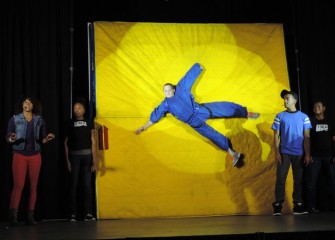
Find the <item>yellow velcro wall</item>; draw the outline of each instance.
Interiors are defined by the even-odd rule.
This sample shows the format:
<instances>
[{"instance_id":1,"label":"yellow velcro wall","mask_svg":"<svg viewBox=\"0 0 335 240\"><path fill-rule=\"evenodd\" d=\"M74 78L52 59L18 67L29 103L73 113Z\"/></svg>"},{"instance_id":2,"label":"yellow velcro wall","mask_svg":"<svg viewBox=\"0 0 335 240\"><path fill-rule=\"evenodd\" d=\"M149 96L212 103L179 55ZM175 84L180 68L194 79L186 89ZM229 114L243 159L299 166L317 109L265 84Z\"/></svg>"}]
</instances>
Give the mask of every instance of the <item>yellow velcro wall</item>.
<instances>
[{"instance_id":1,"label":"yellow velcro wall","mask_svg":"<svg viewBox=\"0 0 335 240\"><path fill-rule=\"evenodd\" d=\"M97 205L99 219L124 218L207 216L215 215L262 214L273 213L271 204L274 200L275 164L273 149L273 133L271 127L275 114L283 110L283 101L279 96L282 89L289 89L289 85L283 33L283 26L279 24L209 24L94 22L96 81L96 124L105 126L108 131L108 149L98 151L97 192ZM149 120L151 111L164 99L163 85L168 82L177 84L194 63L199 63L205 68L191 90L197 102L232 101L247 107L249 111L260 112L261 116L258 120L236 119L209 119L207 123L230 139L235 150L245 153L245 165L241 168L234 168L230 156L195 131L189 126L179 121L169 114L141 134L136 136L135 131ZM292 181L290 172L287 184L287 203L291 204ZM291 211L288 206L283 211Z\"/></svg>"}]
</instances>

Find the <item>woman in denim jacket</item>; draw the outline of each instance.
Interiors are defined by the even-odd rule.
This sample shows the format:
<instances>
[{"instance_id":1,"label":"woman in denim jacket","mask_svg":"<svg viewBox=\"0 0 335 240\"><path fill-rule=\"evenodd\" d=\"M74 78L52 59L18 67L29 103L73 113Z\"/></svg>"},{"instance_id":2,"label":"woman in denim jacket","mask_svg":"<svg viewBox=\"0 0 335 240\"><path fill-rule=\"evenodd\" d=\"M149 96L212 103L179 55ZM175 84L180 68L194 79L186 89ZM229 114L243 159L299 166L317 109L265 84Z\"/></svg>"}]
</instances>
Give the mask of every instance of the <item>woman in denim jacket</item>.
<instances>
[{"instance_id":1,"label":"woman in denim jacket","mask_svg":"<svg viewBox=\"0 0 335 240\"><path fill-rule=\"evenodd\" d=\"M45 122L41 116L41 108L39 102L31 97L23 97L19 101L17 114L10 118L7 131L7 142L11 143L13 152L13 160L12 164L13 180L14 186L11 194L10 205L10 225L15 226L19 224L17 218L18 209L21 198L22 191L25 184L26 175L28 174L29 186L29 197L26 224L29 225L35 225L36 223L33 216L36 200L38 179L42 161L41 156L41 144L44 144L54 139L55 135L52 133L46 134Z\"/></svg>"}]
</instances>

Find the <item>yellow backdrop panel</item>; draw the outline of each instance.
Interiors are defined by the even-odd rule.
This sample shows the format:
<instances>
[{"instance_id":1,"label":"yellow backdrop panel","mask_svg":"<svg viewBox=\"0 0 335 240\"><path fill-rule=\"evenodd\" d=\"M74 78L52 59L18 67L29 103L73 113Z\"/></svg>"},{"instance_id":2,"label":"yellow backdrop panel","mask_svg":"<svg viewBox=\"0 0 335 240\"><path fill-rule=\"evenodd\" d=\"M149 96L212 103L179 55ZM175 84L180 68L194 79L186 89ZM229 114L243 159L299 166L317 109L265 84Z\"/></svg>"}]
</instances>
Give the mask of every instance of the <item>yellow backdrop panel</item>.
<instances>
[{"instance_id":1,"label":"yellow backdrop panel","mask_svg":"<svg viewBox=\"0 0 335 240\"><path fill-rule=\"evenodd\" d=\"M273 213L271 204L274 199L275 165L272 146L273 134L271 127L275 114L283 110L283 102L279 95L281 90L289 87L282 24L192 24L156 23L94 22L97 111L96 123L107 127L109 135L109 150L98 150L97 195L98 217L102 219L118 218L168 217L251 214L266 214ZM204 67L203 74L199 77L193 87L192 92L199 103L214 101L232 101L248 107L250 111L261 112L261 117L256 120L234 119L224 119L208 120L208 124L230 138L236 150L245 153L245 166L239 169L233 168L231 158L223 151L189 127L169 114L159 122L141 134L136 136L135 130L147 122L151 112L164 98L162 87L165 82L177 83L196 61ZM290 173L287 185L287 202L291 205L292 178ZM288 206L283 211L291 211Z\"/></svg>"}]
</instances>

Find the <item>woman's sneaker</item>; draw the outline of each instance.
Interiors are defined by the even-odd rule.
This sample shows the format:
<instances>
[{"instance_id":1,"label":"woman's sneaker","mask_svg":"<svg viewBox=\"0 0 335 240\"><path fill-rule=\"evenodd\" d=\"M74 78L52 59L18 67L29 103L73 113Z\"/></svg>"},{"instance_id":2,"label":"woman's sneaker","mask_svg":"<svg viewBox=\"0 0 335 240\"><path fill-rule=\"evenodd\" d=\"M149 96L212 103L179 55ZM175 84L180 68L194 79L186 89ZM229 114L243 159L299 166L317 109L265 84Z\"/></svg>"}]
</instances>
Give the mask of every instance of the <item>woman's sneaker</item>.
<instances>
[{"instance_id":1,"label":"woman's sneaker","mask_svg":"<svg viewBox=\"0 0 335 240\"><path fill-rule=\"evenodd\" d=\"M84 221L96 221L96 218L91 214L87 214L84 219Z\"/></svg>"}]
</instances>

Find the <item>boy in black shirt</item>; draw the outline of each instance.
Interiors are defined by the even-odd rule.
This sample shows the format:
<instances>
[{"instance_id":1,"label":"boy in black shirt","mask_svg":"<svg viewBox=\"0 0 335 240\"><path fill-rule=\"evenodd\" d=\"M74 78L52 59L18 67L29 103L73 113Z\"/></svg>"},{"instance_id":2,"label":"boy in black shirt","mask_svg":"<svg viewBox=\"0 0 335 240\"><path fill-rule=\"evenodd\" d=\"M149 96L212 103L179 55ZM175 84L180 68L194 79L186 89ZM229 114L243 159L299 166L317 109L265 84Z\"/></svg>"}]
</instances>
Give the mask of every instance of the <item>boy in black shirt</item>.
<instances>
[{"instance_id":1,"label":"boy in black shirt","mask_svg":"<svg viewBox=\"0 0 335 240\"><path fill-rule=\"evenodd\" d=\"M309 213L315 213L317 201L316 200L316 187L319 174L322 167L326 178L327 184L327 188L330 198L331 209L335 211L335 180L334 173L335 167L334 163L335 133L335 129L331 121L325 117L324 113L326 109L325 105L322 101L318 100L314 102L313 109L314 117L310 118L312 126L310 133L311 145L311 153L312 161L307 167L307 174L306 172L307 180L307 191L308 209Z\"/></svg>"},{"instance_id":2,"label":"boy in black shirt","mask_svg":"<svg viewBox=\"0 0 335 240\"><path fill-rule=\"evenodd\" d=\"M82 97L76 100L73 107L74 118L69 120L65 133L65 138L64 142L66 159L68 171L69 171L71 176L70 195L70 209L71 207L70 221L76 221L77 217L77 193L79 181L82 183L84 191L84 206L85 214L84 221L96 220L92 213L92 189L91 182L92 172L96 171L95 156L95 133L94 124L84 117L85 111L85 101Z\"/></svg>"}]
</instances>

